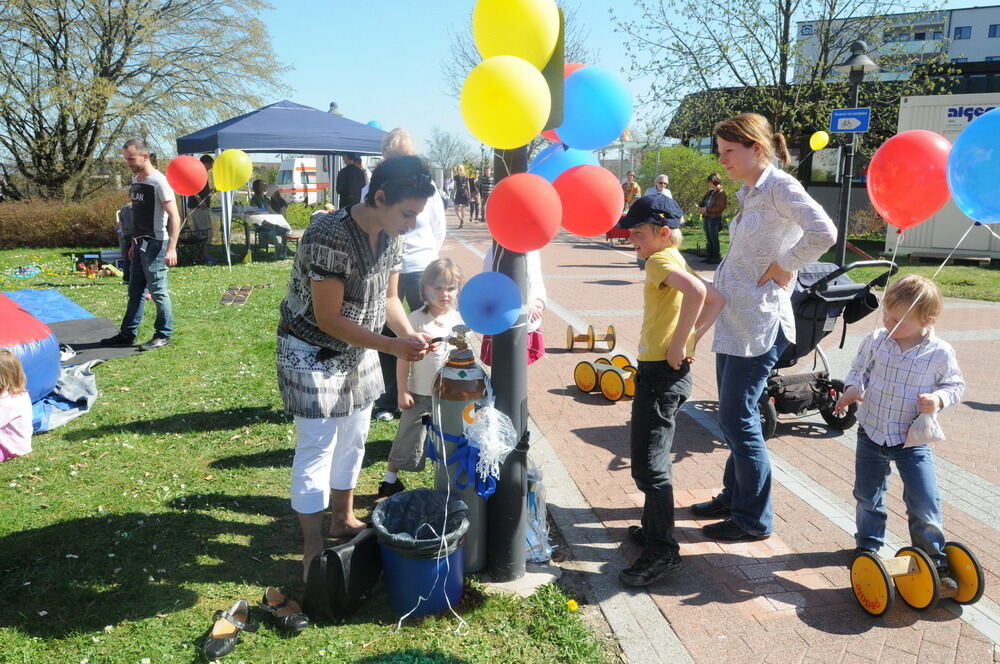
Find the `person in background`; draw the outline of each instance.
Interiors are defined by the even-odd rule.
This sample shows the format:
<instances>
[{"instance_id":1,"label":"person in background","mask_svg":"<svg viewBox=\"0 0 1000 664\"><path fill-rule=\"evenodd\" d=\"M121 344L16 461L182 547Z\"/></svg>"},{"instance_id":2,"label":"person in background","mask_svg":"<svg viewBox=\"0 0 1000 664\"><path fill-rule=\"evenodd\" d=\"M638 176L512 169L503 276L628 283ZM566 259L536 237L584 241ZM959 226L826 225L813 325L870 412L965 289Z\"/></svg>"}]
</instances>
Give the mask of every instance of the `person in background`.
<instances>
[{"instance_id":1,"label":"person in background","mask_svg":"<svg viewBox=\"0 0 1000 664\"><path fill-rule=\"evenodd\" d=\"M275 184L269 200L269 207L273 213L284 216L287 208L288 204L282 196L280 188Z\"/></svg>"},{"instance_id":2,"label":"person in background","mask_svg":"<svg viewBox=\"0 0 1000 664\"><path fill-rule=\"evenodd\" d=\"M349 153L344 156L345 166L337 173L336 184L336 191L339 197L339 205L341 209L361 202L362 197L361 193L367 182L367 177L364 170L360 165L360 158L357 154Z\"/></svg>"},{"instance_id":3,"label":"person in background","mask_svg":"<svg viewBox=\"0 0 1000 664\"><path fill-rule=\"evenodd\" d=\"M480 193L478 187L478 172L474 170L470 172L468 180L470 191L470 221L474 221L478 222L481 216L480 201Z\"/></svg>"},{"instance_id":4,"label":"person in background","mask_svg":"<svg viewBox=\"0 0 1000 664\"><path fill-rule=\"evenodd\" d=\"M763 115L741 114L716 124L714 130L720 162L731 178L745 182L738 193L741 209L731 225L731 245L727 256L715 273L714 286L725 296L727 304L715 326L713 348L715 353L720 427L730 451L723 474L721 491L710 500L690 507L695 517L728 517L703 527L703 533L711 539L731 541L765 539L773 532L770 460L762 433L759 402L769 375L788 344L795 341L795 320L790 299L797 271L820 257L836 240L836 229L828 215L795 178L777 167L773 162L787 163L789 155L783 134L775 133Z\"/></svg>"},{"instance_id":5,"label":"person in background","mask_svg":"<svg viewBox=\"0 0 1000 664\"><path fill-rule=\"evenodd\" d=\"M420 282L425 269L438 258L446 233L446 219L443 198L435 184L435 194L429 198L422 212L418 215L415 227L403 236L404 247L402 267L399 278L399 295L411 312L424 306L424 297L421 292ZM397 377L396 356L380 352L379 356L385 390L376 401L373 410L373 418L382 421L391 421L399 412L397 405ZM383 140L382 149L383 159L417 154L411 134L403 128L395 128ZM393 336L392 330L385 328L383 334ZM368 195L366 186L362 196Z\"/></svg>"},{"instance_id":6,"label":"person in background","mask_svg":"<svg viewBox=\"0 0 1000 664\"><path fill-rule=\"evenodd\" d=\"M310 223L314 222L319 218L326 215L335 210L334 206L330 203L326 203L322 208L316 210L311 214L310 219Z\"/></svg>"},{"instance_id":7,"label":"person in background","mask_svg":"<svg viewBox=\"0 0 1000 664\"><path fill-rule=\"evenodd\" d=\"M717 264L722 261L719 237L723 223L722 218L728 203L726 195L723 190L721 178L717 173L713 173L707 179L709 189L699 204L698 209L703 218L706 241L706 251L705 262L711 264Z\"/></svg>"},{"instance_id":8,"label":"person in background","mask_svg":"<svg viewBox=\"0 0 1000 664\"><path fill-rule=\"evenodd\" d=\"M250 206L262 211L270 210L270 200L266 193L266 186L262 180L257 179L252 182L251 188L252 194L250 201Z\"/></svg>"},{"instance_id":9,"label":"person in background","mask_svg":"<svg viewBox=\"0 0 1000 664\"><path fill-rule=\"evenodd\" d=\"M459 228L463 228L465 217L465 213L466 209L470 203L471 195L469 184L469 179L466 174L466 170L464 165L460 164L454 167L453 176L454 187L453 198L456 213L459 219Z\"/></svg>"},{"instance_id":10,"label":"person in background","mask_svg":"<svg viewBox=\"0 0 1000 664\"><path fill-rule=\"evenodd\" d=\"M937 483L931 444L907 444L909 429L920 414L931 415L960 402L966 385L952 346L935 335L932 327L943 309L942 295L936 284L921 275L908 275L893 283L886 291L883 302L884 327L864 337L845 383L845 390L835 406L840 415L854 402L859 402L854 491L856 503L856 556L865 553L877 554L884 544L887 515L886 495L893 461L901 477L911 543L929 555L936 566L944 589L957 590L944 549L946 541L939 489Z\"/></svg>"},{"instance_id":11,"label":"person in background","mask_svg":"<svg viewBox=\"0 0 1000 664\"><path fill-rule=\"evenodd\" d=\"M173 317L167 278L168 267L177 265L177 245L180 228L180 219L173 190L164 175L153 166L147 144L140 139L131 139L123 145L123 157L130 170L135 174L129 193L132 204L134 238L128 254L131 261L127 307L118 334L101 340L102 345L117 346L130 346L134 344L137 331L142 319L147 288L157 309L154 334L150 341L138 347L142 351L149 351L169 344L173 330Z\"/></svg>"},{"instance_id":12,"label":"person in background","mask_svg":"<svg viewBox=\"0 0 1000 664\"><path fill-rule=\"evenodd\" d=\"M662 194L673 199L671 190L668 187L669 179L666 174L658 174L654 180L653 186L648 188L644 193L644 195L657 194L657 193Z\"/></svg>"},{"instance_id":13,"label":"person in background","mask_svg":"<svg viewBox=\"0 0 1000 664\"><path fill-rule=\"evenodd\" d=\"M424 469L425 462L424 443L427 434L421 416L431 412L433 387L436 375L447 359L452 347L443 342L417 362L400 359L397 364L398 405L403 413L389 455L386 473L378 488L377 501L403 491L405 487L398 477L399 471L418 472ZM425 333L432 338L448 338L453 328L464 323L456 307L464 276L452 259L444 258L431 262L421 276L420 283L423 305L410 311L409 320L414 331Z\"/></svg>"},{"instance_id":14,"label":"person in background","mask_svg":"<svg viewBox=\"0 0 1000 664\"><path fill-rule=\"evenodd\" d=\"M525 252L527 319L527 364L531 364L545 355L545 344L541 329L543 315L547 305L547 293L543 275L540 250ZM488 366L492 366L492 347L493 335L483 335L480 357L481 361ZM494 255L495 245L486 250L483 260L483 271L497 270L499 266Z\"/></svg>"},{"instance_id":15,"label":"person in background","mask_svg":"<svg viewBox=\"0 0 1000 664\"><path fill-rule=\"evenodd\" d=\"M495 182L492 175L492 168L487 166L478 180L478 187L481 199L480 206L480 211L479 222L485 222L485 211L488 199L495 186Z\"/></svg>"},{"instance_id":16,"label":"person in background","mask_svg":"<svg viewBox=\"0 0 1000 664\"><path fill-rule=\"evenodd\" d=\"M212 188L207 180L204 188L196 194L188 197L187 205L190 210L192 224L197 242L198 258L204 262L217 262L209 254L209 248L213 238L213 229L211 213L211 194ZM200 161L205 167L209 173L215 163L212 156L207 154L200 157Z\"/></svg>"},{"instance_id":17,"label":"person in background","mask_svg":"<svg viewBox=\"0 0 1000 664\"><path fill-rule=\"evenodd\" d=\"M281 304L276 351L278 382L284 407L294 418L297 441L292 467L291 501L304 535L303 576L307 574L312 559L323 550L323 511L331 507L330 537L350 537L367 527L354 515L354 490L362 464L373 402L383 390L377 349L415 362L436 349L427 335L413 331L398 295L398 272L402 264L403 234L412 229L426 202L435 192L426 163L415 155L383 160L373 172L371 187L364 201L323 217L306 229L294 258L287 294ZM387 322L399 337L387 338L380 333Z\"/></svg>"},{"instance_id":18,"label":"person in background","mask_svg":"<svg viewBox=\"0 0 1000 664\"><path fill-rule=\"evenodd\" d=\"M134 234L134 227L132 219L132 213L131 202L128 202L119 209L116 215L116 222L115 231L118 236L122 265L123 283L127 284L129 281L131 261L129 257L129 251L131 247Z\"/></svg>"},{"instance_id":19,"label":"person in background","mask_svg":"<svg viewBox=\"0 0 1000 664\"><path fill-rule=\"evenodd\" d=\"M622 186L624 197L624 210L628 210L636 199L640 197L641 189L639 184L636 180L636 173L631 170L626 173L626 179Z\"/></svg>"},{"instance_id":20,"label":"person in background","mask_svg":"<svg viewBox=\"0 0 1000 664\"><path fill-rule=\"evenodd\" d=\"M0 462L31 453L32 449L31 445L33 420L32 406L27 389L27 383L21 360L8 348L0 348Z\"/></svg>"}]
</instances>

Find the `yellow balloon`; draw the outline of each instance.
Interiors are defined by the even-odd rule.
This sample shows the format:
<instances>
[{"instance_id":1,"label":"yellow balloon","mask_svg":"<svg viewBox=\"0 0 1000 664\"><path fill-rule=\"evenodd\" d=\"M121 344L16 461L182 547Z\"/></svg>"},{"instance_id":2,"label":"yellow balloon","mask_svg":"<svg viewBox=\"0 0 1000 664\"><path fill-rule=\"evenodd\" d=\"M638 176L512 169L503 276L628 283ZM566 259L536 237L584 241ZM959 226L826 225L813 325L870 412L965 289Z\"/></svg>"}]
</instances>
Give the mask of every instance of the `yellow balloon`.
<instances>
[{"instance_id":1,"label":"yellow balloon","mask_svg":"<svg viewBox=\"0 0 1000 664\"><path fill-rule=\"evenodd\" d=\"M222 192L234 190L244 185L251 178L253 167L250 158L244 151L236 149L229 149L221 153L214 163L212 171L216 190Z\"/></svg>"},{"instance_id":2,"label":"yellow balloon","mask_svg":"<svg viewBox=\"0 0 1000 664\"><path fill-rule=\"evenodd\" d=\"M511 55L524 59L540 70L545 67L552 55L559 35L559 12L554 0L479 0L473 12L473 35L480 54L486 59L499 55Z\"/></svg>"},{"instance_id":3,"label":"yellow balloon","mask_svg":"<svg viewBox=\"0 0 1000 664\"><path fill-rule=\"evenodd\" d=\"M498 149L512 149L526 144L545 127L550 112L551 96L547 83L539 70L523 59L507 55L501 55L484 60L471 71L463 85L460 97L460 105L463 118L469 130L479 141Z\"/></svg>"},{"instance_id":4,"label":"yellow balloon","mask_svg":"<svg viewBox=\"0 0 1000 664\"><path fill-rule=\"evenodd\" d=\"M829 144L830 138L829 134L825 131L817 131L812 134L809 140L809 145L812 150L820 150L824 148Z\"/></svg>"}]
</instances>

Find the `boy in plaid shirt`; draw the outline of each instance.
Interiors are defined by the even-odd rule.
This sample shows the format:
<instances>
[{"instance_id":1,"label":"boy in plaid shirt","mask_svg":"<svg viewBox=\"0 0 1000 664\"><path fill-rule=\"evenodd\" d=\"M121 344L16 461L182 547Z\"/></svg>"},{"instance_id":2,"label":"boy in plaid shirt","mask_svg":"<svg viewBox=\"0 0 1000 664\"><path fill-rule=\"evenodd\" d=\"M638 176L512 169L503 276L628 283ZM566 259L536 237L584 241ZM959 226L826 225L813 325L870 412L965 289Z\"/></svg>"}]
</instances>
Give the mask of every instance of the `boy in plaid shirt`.
<instances>
[{"instance_id":1,"label":"boy in plaid shirt","mask_svg":"<svg viewBox=\"0 0 1000 664\"><path fill-rule=\"evenodd\" d=\"M856 556L866 552L876 553L883 546L887 513L885 501L891 461L895 461L904 486L904 496L912 544L929 555L937 567L944 587L957 587L948 572L941 508L931 445L906 445L907 431L919 414L932 414L960 401L966 385L951 345L935 336L932 326L942 309L942 296L937 286L925 277L910 275L895 282L886 292L883 304L884 327L864 338L845 383L847 388L835 407L841 414L851 403L859 402L854 494L856 501Z\"/></svg>"}]
</instances>

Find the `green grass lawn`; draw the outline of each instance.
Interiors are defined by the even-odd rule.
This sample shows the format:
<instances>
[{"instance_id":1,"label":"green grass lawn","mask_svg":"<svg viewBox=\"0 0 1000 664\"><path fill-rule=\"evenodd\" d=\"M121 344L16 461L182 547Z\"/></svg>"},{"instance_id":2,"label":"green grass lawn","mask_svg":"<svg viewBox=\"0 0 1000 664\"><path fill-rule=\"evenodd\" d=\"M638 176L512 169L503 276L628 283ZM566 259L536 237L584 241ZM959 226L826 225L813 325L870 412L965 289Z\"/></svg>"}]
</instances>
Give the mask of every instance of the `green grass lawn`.
<instances>
[{"instance_id":1,"label":"green grass lawn","mask_svg":"<svg viewBox=\"0 0 1000 664\"><path fill-rule=\"evenodd\" d=\"M287 496L293 445L292 423L280 409L273 356L278 305L284 294L290 262L284 260L223 267L178 267L169 273L177 328L173 345L150 353L106 362L95 370L101 395L93 411L64 427L35 437L33 454L0 465L0 593L5 605L0 614L0 662L34 664L194 662L213 613L242 597L255 604L268 584L300 591L299 533ZM281 662L492 663L608 662L612 659L580 614L567 610L568 596L556 586L545 586L529 600L483 593L483 586L472 583L459 610L470 626L466 633L456 633L457 620L447 616L411 621L399 632L381 591L346 625L311 628L291 641L267 627L248 635L226 662ZM72 274L70 260L59 250L0 251L0 290L55 287L96 315L119 321L125 305L125 288L116 278L86 279ZM374 422L358 490L358 516L368 515L396 425ZM273 284L273 288L257 289L244 306L219 306L220 294L229 284ZM10 277L12 268L37 263L45 272L29 281ZM431 470L404 478L410 486L431 485ZM151 335L151 310L138 337L142 342Z\"/></svg>"},{"instance_id":2,"label":"green grass lawn","mask_svg":"<svg viewBox=\"0 0 1000 664\"><path fill-rule=\"evenodd\" d=\"M945 296L958 298L1000 301L1000 261L993 261L990 266L985 268L972 265L951 265L944 268L935 280ZM682 249L699 255L703 255L706 244L703 228L685 228ZM896 278L910 274L920 274L929 278L933 276L939 265L930 262L920 265L907 264L904 260L898 262L900 270ZM877 257L884 248L884 240L869 240L850 238L851 242L871 255ZM859 269L851 272L851 278L859 282L872 280L884 270ZM720 245L724 256L729 250L729 234L727 229L720 234ZM835 252L829 251L820 258L821 261L835 262ZM864 260L848 252L848 261Z\"/></svg>"}]
</instances>

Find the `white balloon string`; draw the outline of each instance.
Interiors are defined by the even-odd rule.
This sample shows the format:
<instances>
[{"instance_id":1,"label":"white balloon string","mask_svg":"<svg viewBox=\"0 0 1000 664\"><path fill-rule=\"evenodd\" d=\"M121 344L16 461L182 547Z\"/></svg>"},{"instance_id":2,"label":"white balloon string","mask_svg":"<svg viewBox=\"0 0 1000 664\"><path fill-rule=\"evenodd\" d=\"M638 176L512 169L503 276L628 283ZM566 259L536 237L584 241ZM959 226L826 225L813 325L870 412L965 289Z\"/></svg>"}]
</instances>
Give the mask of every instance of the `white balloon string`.
<instances>
[{"instance_id":1,"label":"white balloon string","mask_svg":"<svg viewBox=\"0 0 1000 664\"><path fill-rule=\"evenodd\" d=\"M933 274L930 280L934 280L950 260L955 252L965 239L975 224L971 224L965 231L955 246L949 253L945 259Z\"/></svg>"},{"instance_id":2,"label":"white balloon string","mask_svg":"<svg viewBox=\"0 0 1000 664\"><path fill-rule=\"evenodd\" d=\"M999 240L1000 240L1000 236L996 232L992 230L990 224L981 224L981 226L987 230L993 237Z\"/></svg>"}]
</instances>

